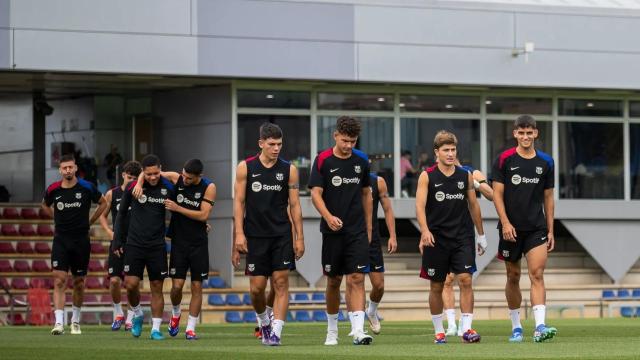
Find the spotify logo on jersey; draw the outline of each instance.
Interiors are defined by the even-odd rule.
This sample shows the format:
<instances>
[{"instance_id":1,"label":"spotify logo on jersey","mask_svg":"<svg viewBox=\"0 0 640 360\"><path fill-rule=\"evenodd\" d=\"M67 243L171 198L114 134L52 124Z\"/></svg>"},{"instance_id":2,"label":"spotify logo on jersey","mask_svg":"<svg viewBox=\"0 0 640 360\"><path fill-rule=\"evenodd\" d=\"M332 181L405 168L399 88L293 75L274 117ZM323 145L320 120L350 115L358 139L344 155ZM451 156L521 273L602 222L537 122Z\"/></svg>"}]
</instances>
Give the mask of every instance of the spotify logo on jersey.
<instances>
[{"instance_id":1,"label":"spotify logo on jersey","mask_svg":"<svg viewBox=\"0 0 640 360\"><path fill-rule=\"evenodd\" d=\"M176 198L176 199L178 203L182 203L184 200L184 196L182 194L178 194Z\"/></svg>"},{"instance_id":2,"label":"spotify logo on jersey","mask_svg":"<svg viewBox=\"0 0 640 360\"><path fill-rule=\"evenodd\" d=\"M142 195L138 200L139 203L143 204L147 202L147 197L146 195Z\"/></svg>"},{"instance_id":3,"label":"spotify logo on jersey","mask_svg":"<svg viewBox=\"0 0 640 360\"><path fill-rule=\"evenodd\" d=\"M57 209L59 210L63 210L64 208L64 204L62 202L58 202L56 205Z\"/></svg>"},{"instance_id":4,"label":"spotify logo on jersey","mask_svg":"<svg viewBox=\"0 0 640 360\"><path fill-rule=\"evenodd\" d=\"M340 186L342 183L342 178L339 176L334 176L331 181L334 186Z\"/></svg>"},{"instance_id":5,"label":"spotify logo on jersey","mask_svg":"<svg viewBox=\"0 0 640 360\"><path fill-rule=\"evenodd\" d=\"M522 179L520 175L516 174L514 174L511 179L512 183L515 185L519 185L521 183Z\"/></svg>"},{"instance_id":6,"label":"spotify logo on jersey","mask_svg":"<svg viewBox=\"0 0 640 360\"><path fill-rule=\"evenodd\" d=\"M252 191L257 192L261 191L262 187L262 185L261 183L256 181L257 182L253 182L251 186L252 190Z\"/></svg>"},{"instance_id":7,"label":"spotify logo on jersey","mask_svg":"<svg viewBox=\"0 0 640 360\"><path fill-rule=\"evenodd\" d=\"M435 193L435 199L440 202L444 200L445 198L445 193L441 191L439 191Z\"/></svg>"}]
</instances>

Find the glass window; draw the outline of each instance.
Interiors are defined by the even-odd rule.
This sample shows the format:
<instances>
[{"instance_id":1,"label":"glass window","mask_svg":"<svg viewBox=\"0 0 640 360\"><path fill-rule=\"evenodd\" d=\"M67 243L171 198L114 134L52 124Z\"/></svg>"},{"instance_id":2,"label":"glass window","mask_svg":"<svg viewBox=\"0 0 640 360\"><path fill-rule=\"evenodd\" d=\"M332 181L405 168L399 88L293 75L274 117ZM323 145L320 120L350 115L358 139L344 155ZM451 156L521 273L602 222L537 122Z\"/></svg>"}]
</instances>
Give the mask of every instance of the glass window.
<instances>
[{"instance_id":1,"label":"glass window","mask_svg":"<svg viewBox=\"0 0 640 360\"><path fill-rule=\"evenodd\" d=\"M310 109L310 93L308 92L293 91L255 90L237 90L237 107L272 108L303 109Z\"/></svg>"},{"instance_id":2,"label":"glass window","mask_svg":"<svg viewBox=\"0 0 640 360\"><path fill-rule=\"evenodd\" d=\"M356 147L366 153L370 160L371 171L384 178L388 187L389 194L393 197L393 118L383 117L358 117L362 124L362 130L357 142ZM318 125L318 151L322 151L335 145L333 135L335 128L337 117L333 116L319 116L317 121Z\"/></svg>"},{"instance_id":3,"label":"glass window","mask_svg":"<svg viewBox=\"0 0 640 360\"><path fill-rule=\"evenodd\" d=\"M563 116L596 116L619 117L623 116L623 105L622 101L612 100L596 100L574 99L560 99L559 106L559 115Z\"/></svg>"},{"instance_id":4,"label":"glass window","mask_svg":"<svg viewBox=\"0 0 640 360\"><path fill-rule=\"evenodd\" d=\"M640 117L640 101L632 101L629 103L630 109L630 116L633 117Z\"/></svg>"},{"instance_id":5,"label":"glass window","mask_svg":"<svg viewBox=\"0 0 640 360\"><path fill-rule=\"evenodd\" d=\"M346 93L318 93L318 109L327 110L381 110L392 111L394 108L394 99L393 95L387 94L368 94Z\"/></svg>"},{"instance_id":6,"label":"glass window","mask_svg":"<svg viewBox=\"0 0 640 360\"><path fill-rule=\"evenodd\" d=\"M510 120L487 120L487 134L488 168L491 169L499 154L508 149L518 145L513 135L513 126L514 122ZM549 121L537 121L538 133L538 137L535 141L535 148L551 155L552 151L552 123Z\"/></svg>"},{"instance_id":7,"label":"glass window","mask_svg":"<svg viewBox=\"0 0 640 360\"><path fill-rule=\"evenodd\" d=\"M552 115L552 100L549 98L538 98L516 97L496 97L492 96L487 98L485 102L486 104L487 113L494 114L545 114Z\"/></svg>"},{"instance_id":8,"label":"glass window","mask_svg":"<svg viewBox=\"0 0 640 360\"><path fill-rule=\"evenodd\" d=\"M603 123L559 122L559 135L560 157L559 161L560 181L560 198L611 199L623 199L623 125L619 123Z\"/></svg>"},{"instance_id":9,"label":"glass window","mask_svg":"<svg viewBox=\"0 0 640 360\"><path fill-rule=\"evenodd\" d=\"M630 165L631 187L631 199L640 199L640 124L632 123L630 126Z\"/></svg>"},{"instance_id":10,"label":"glass window","mask_svg":"<svg viewBox=\"0 0 640 360\"><path fill-rule=\"evenodd\" d=\"M403 155L401 161L401 185L403 197L414 196L419 174L424 168L434 164L433 140L437 131L444 130L453 132L458 140L458 157L462 165L469 165L475 168L480 168L480 124L478 120L465 119L461 120L445 119L401 118L401 151Z\"/></svg>"},{"instance_id":11,"label":"glass window","mask_svg":"<svg viewBox=\"0 0 640 360\"><path fill-rule=\"evenodd\" d=\"M452 96L430 95L400 95L400 102L399 106L401 111L430 112L466 113L480 113L480 97L464 96Z\"/></svg>"},{"instance_id":12,"label":"glass window","mask_svg":"<svg viewBox=\"0 0 640 360\"><path fill-rule=\"evenodd\" d=\"M308 194L308 190L306 186L308 182L310 170L310 120L308 116L261 115L244 115L238 115L238 159L244 159L254 155L261 150L258 146L259 134L259 126L265 122L269 122L277 124L283 131L283 147L281 151L281 157L286 160L291 161L299 170L300 183L305 185L300 187L300 194Z\"/></svg>"}]
</instances>

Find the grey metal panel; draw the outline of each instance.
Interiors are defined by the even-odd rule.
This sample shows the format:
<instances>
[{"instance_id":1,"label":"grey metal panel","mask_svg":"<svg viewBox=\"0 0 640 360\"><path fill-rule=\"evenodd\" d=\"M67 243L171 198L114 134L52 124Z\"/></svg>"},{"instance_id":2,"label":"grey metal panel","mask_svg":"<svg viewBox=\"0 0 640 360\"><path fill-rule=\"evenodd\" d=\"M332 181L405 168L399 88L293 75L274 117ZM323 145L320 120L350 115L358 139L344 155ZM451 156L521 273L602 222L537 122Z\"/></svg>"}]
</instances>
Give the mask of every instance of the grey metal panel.
<instances>
[{"instance_id":1,"label":"grey metal panel","mask_svg":"<svg viewBox=\"0 0 640 360\"><path fill-rule=\"evenodd\" d=\"M10 5L11 1L9 0L0 0L0 28L9 28L10 26L10 10L11 6Z\"/></svg>"},{"instance_id":2,"label":"grey metal panel","mask_svg":"<svg viewBox=\"0 0 640 360\"><path fill-rule=\"evenodd\" d=\"M179 36L165 36L122 34L66 32L52 31L24 30L15 30L15 61L18 69L35 69L100 72L117 72L167 74L195 74L197 69L197 60L195 54L196 42L194 38Z\"/></svg>"},{"instance_id":3,"label":"grey metal panel","mask_svg":"<svg viewBox=\"0 0 640 360\"><path fill-rule=\"evenodd\" d=\"M305 253L301 259L296 262L296 271L308 282L310 286L315 286L316 284L323 276L321 259L322 249L322 235L319 230L319 225L320 221L315 219L311 220L306 219L302 221L305 235Z\"/></svg>"},{"instance_id":4,"label":"grey metal panel","mask_svg":"<svg viewBox=\"0 0 640 360\"><path fill-rule=\"evenodd\" d=\"M11 31L7 29L0 29L0 68L11 68Z\"/></svg>"},{"instance_id":5,"label":"grey metal panel","mask_svg":"<svg viewBox=\"0 0 640 360\"><path fill-rule=\"evenodd\" d=\"M210 219L209 222L212 226L212 230L209 234L209 252L210 268L219 271L220 275L228 286L233 286L233 268L230 259L230 255L232 250L231 246L232 232L232 219Z\"/></svg>"},{"instance_id":6,"label":"grey metal panel","mask_svg":"<svg viewBox=\"0 0 640 360\"><path fill-rule=\"evenodd\" d=\"M303 41L240 39L208 38L198 38L198 72L202 75L211 75L264 78L284 78L340 80L355 80L354 55L353 44L342 43Z\"/></svg>"},{"instance_id":7,"label":"grey metal panel","mask_svg":"<svg viewBox=\"0 0 640 360\"><path fill-rule=\"evenodd\" d=\"M167 128L178 128L188 126L207 124L219 124L231 122L231 90L229 86L221 86L219 87L210 87L161 92L154 94L154 111L167 119L164 126Z\"/></svg>"},{"instance_id":8,"label":"grey metal panel","mask_svg":"<svg viewBox=\"0 0 640 360\"><path fill-rule=\"evenodd\" d=\"M162 131L162 138L159 145L164 149L163 152L169 152L165 157L169 155L179 160L177 166L182 166L185 160L192 158L197 158L203 161L227 161L230 157L230 148L231 146L229 133L231 133L230 124L206 124L208 125L190 126L175 128L164 128Z\"/></svg>"},{"instance_id":9,"label":"grey metal panel","mask_svg":"<svg viewBox=\"0 0 640 360\"><path fill-rule=\"evenodd\" d=\"M13 27L20 28L91 31L127 32L177 34L190 34L190 23L191 15L190 0L35 0L20 0L11 2L11 21Z\"/></svg>"},{"instance_id":10,"label":"grey metal panel","mask_svg":"<svg viewBox=\"0 0 640 360\"><path fill-rule=\"evenodd\" d=\"M349 5L283 2L246 0L214 0L210 1L197 1L198 20L198 27L197 35L203 35L264 38L338 40L353 41L353 6Z\"/></svg>"},{"instance_id":11,"label":"grey metal panel","mask_svg":"<svg viewBox=\"0 0 640 360\"><path fill-rule=\"evenodd\" d=\"M400 44L423 44L455 46L485 46L498 47L513 46L513 14L506 12L440 9L433 8L427 9L419 9L408 7L386 7L356 6L355 17L355 39L359 42L376 42Z\"/></svg>"},{"instance_id":12,"label":"grey metal panel","mask_svg":"<svg viewBox=\"0 0 640 360\"><path fill-rule=\"evenodd\" d=\"M518 13L516 19L516 25L517 43L522 47L525 41L533 41L538 49L616 51L640 51L640 45L637 40L637 36L640 32L640 19L636 17L587 16Z\"/></svg>"}]
</instances>

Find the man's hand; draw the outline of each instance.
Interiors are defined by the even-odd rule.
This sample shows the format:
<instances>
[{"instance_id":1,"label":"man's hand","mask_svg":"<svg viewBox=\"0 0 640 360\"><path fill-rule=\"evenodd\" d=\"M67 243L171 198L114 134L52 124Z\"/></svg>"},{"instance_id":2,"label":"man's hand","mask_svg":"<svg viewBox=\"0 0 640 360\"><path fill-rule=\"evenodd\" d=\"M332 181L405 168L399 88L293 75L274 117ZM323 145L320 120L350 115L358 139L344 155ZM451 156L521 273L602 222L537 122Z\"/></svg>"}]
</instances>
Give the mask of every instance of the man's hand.
<instances>
[{"instance_id":1,"label":"man's hand","mask_svg":"<svg viewBox=\"0 0 640 360\"><path fill-rule=\"evenodd\" d=\"M232 252L231 260L233 267L237 269L239 267L240 263L240 254L238 251L234 250Z\"/></svg>"},{"instance_id":2,"label":"man's hand","mask_svg":"<svg viewBox=\"0 0 640 360\"><path fill-rule=\"evenodd\" d=\"M247 240L245 235L243 234L236 234L235 239L235 251L241 254L246 254L248 251Z\"/></svg>"},{"instance_id":3,"label":"man's hand","mask_svg":"<svg viewBox=\"0 0 640 360\"><path fill-rule=\"evenodd\" d=\"M325 220L332 231L338 231L342 228L343 224L342 220L334 216L331 216L326 219Z\"/></svg>"},{"instance_id":4,"label":"man's hand","mask_svg":"<svg viewBox=\"0 0 640 360\"><path fill-rule=\"evenodd\" d=\"M396 237L390 237L388 241L388 253L391 254L396 252L397 248L397 241Z\"/></svg>"},{"instance_id":5,"label":"man's hand","mask_svg":"<svg viewBox=\"0 0 640 360\"><path fill-rule=\"evenodd\" d=\"M419 249L421 256L423 253L423 251L425 247L434 247L435 245L435 241L433 236L431 232L427 230L423 232L422 231L419 245Z\"/></svg>"},{"instance_id":6,"label":"man's hand","mask_svg":"<svg viewBox=\"0 0 640 360\"><path fill-rule=\"evenodd\" d=\"M295 260L297 261L301 259L304 254L305 251L304 238L297 238L294 242L294 248Z\"/></svg>"},{"instance_id":7,"label":"man's hand","mask_svg":"<svg viewBox=\"0 0 640 360\"><path fill-rule=\"evenodd\" d=\"M123 253L123 249L120 245L120 247L117 247L113 252L116 256L120 258L121 256L122 258Z\"/></svg>"},{"instance_id":8,"label":"man's hand","mask_svg":"<svg viewBox=\"0 0 640 360\"><path fill-rule=\"evenodd\" d=\"M547 235L547 251L550 252L554 250L555 245L555 241L554 234L551 232L550 231Z\"/></svg>"},{"instance_id":9,"label":"man's hand","mask_svg":"<svg viewBox=\"0 0 640 360\"><path fill-rule=\"evenodd\" d=\"M142 196L143 192L143 188L141 183L139 181L135 186L132 191L132 194L135 199L139 199Z\"/></svg>"},{"instance_id":10,"label":"man's hand","mask_svg":"<svg viewBox=\"0 0 640 360\"><path fill-rule=\"evenodd\" d=\"M504 240L514 242L516 242L516 238L517 236L515 228L509 223L508 222L503 224L502 225L502 233Z\"/></svg>"},{"instance_id":11,"label":"man's hand","mask_svg":"<svg viewBox=\"0 0 640 360\"><path fill-rule=\"evenodd\" d=\"M167 199L164 202L165 208L168 210L173 211L177 211L179 206L174 201Z\"/></svg>"},{"instance_id":12,"label":"man's hand","mask_svg":"<svg viewBox=\"0 0 640 360\"><path fill-rule=\"evenodd\" d=\"M114 236L114 231L110 229L105 229L106 233L107 232L109 239L113 240Z\"/></svg>"},{"instance_id":13,"label":"man's hand","mask_svg":"<svg viewBox=\"0 0 640 360\"><path fill-rule=\"evenodd\" d=\"M485 253L488 245L486 238L486 235L482 234L484 235L478 235L476 239L478 255L481 256Z\"/></svg>"}]
</instances>

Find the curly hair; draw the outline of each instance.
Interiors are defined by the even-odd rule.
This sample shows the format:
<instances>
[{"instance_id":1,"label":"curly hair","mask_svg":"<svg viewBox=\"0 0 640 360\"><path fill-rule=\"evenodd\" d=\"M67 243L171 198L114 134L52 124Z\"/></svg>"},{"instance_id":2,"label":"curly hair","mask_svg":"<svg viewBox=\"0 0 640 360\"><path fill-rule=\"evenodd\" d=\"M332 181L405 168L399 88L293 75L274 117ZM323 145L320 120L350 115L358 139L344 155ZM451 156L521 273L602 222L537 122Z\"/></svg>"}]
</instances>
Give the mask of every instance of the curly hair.
<instances>
[{"instance_id":1,"label":"curly hair","mask_svg":"<svg viewBox=\"0 0 640 360\"><path fill-rule=\"evenodd\" d=\"M123 167L123 172L132 176L137 177L140 173L142 170L141 164L137 161L130 161L126 163L125 163Z\"/></svg>"},{"instance_id":2,"label":"curly hair","mask_svg":"<svg viewBox=\"0 0 640 360\"><path fill-rule=\"evenodd\" d=\"M346 116L342 116L337 119L336 131L341 134L351 137L358 137L360 133L361 129L361 123L356 119L352 117Z\"/></svg>"},{"instance_id":3,"label":"curly hair","mask_svg":"<svg viewBox=\"0 0 640 360\"><path fill-rule=\"evenodd\" d=\"M445 145L456 145L457 147L458 140L457 142L457 137L452 133L448 131L444 130L439 130L434 138L434 143L433 145L435 150L436 150Z\"/></svg>"}]
</instances>

